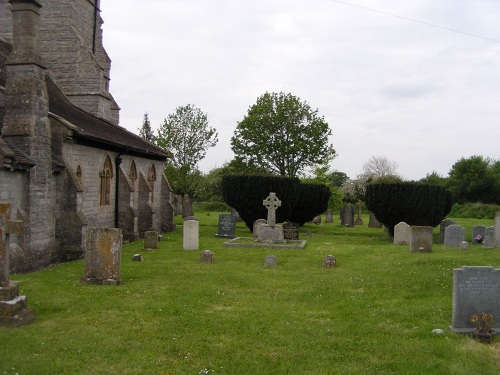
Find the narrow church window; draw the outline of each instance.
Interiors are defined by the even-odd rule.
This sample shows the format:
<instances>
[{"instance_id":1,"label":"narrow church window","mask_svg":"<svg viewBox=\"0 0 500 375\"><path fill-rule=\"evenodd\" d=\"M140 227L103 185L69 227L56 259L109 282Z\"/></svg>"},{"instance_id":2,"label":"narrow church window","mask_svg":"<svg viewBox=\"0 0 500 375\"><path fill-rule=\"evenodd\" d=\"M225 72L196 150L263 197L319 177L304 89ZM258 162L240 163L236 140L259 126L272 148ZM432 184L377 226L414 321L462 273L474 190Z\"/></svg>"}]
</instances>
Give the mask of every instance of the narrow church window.
<instances>
[{"instance_id":1,"label":"narrow church window","mask_svg":"<svg viewBox=\"0 0 500 375\"><path fill-rule=\"evenodd\" d=\"M99 205L102 206L107 206L111 204L111 198L110 200L111 192L112 165L110 158L107 156L105 161L104 166L100 173L100 182Z\"/></svg>"},{"instance_id":2,"label":"narrow church window","mask_svg":"<svg viewBox=\"0 0 500 375\"><path fill-rule=\"evenodd\" d=\"M133 160L130 167L129 176L130 181L131 179L132 184L134 187L135 189L135 183L137 179L137 170L136 165L134 161Z\"/></svg>"},{"instance_id":3,"label":"narrow church window","mask_svg":"<svg viewBox=\"0 0 500 375\"><path fill-rule=\"evenodd\" d=\"M151 187L151 203L155 202L154 201L154 184L156 180L156 172L154 164L153 164L149 170L148 173L148 180L149 184Z\"/></svg>"},{"instance_id":4,"label":"narrow church window","mask_svg":"<svg viewBox=\"0 0 500 375\"><path fill-rule=\"evenodd\" d=\"M83 185L83 179L81 167L82 166L78 165L76 171L76 175L79 182Z\"/></svg>"}]
</instances>

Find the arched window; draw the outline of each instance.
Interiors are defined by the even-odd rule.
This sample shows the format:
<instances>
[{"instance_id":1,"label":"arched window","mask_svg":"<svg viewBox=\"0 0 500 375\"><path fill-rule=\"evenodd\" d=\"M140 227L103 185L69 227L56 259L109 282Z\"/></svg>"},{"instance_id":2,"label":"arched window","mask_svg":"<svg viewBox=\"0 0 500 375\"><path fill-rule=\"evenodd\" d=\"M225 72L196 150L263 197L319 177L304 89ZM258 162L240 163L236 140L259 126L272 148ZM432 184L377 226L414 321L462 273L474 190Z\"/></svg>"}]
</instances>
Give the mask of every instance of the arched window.
<instances>
[{"instance_id":1,"label":"arched window","mask_svg":"<svg viewBox=\"0 0 500 375\"><path fill-rule=\"evenodd\" d=\"M132 161L129 172L129 178L132 183L135 189L135 183L137 179L137 170L136 165L134 161Z\"/></svg>"},{"instance_id":2,"label":"arched window","mask_svg":"<svg viewBox=\"0 0 500 375\"><path fill-rule=\"evenodd\" d=\"M155 202L154 201L154 184L156 180L156 170L154 164L150 167L150 168L148 172L148 181L151 188L151 203Z\"/></svg>"},{"instance_id":3,"label":"arched window","mask_svg":"<svg viewBox=\"0 0 500 375\"><path fill-rule=\"evenodd\" d=\"M113 177L112 172L112 164L109 156L107 156L104 165L103 169L99 172L100 178L99 206L107 206L111 204L111 178Z\"/></svg>"},{"instance_id":4,"label":"arched window","mask_svg":"<svg viewBox=\"0 0 500 375\"><path fill-rule=\"evenodd\" d=\"M76 171L76 176L79 182L83 185L83 179L81 167L82 166L78 165Z\"/></svg>"}]
</instances>

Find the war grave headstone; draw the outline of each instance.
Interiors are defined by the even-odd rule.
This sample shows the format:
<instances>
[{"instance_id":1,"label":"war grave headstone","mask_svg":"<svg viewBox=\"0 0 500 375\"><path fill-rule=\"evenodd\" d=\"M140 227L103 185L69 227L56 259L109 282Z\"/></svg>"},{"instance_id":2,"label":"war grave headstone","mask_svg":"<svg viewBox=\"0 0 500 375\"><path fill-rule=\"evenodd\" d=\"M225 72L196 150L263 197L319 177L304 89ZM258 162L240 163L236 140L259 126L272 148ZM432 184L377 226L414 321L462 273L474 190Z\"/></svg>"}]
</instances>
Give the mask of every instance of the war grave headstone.
<instances>
[{"instance_id":1,"label":"war grave headstone","mask_svg":"<svg viewBox=\"0 0 500 375\"><path fill-rule=\"evenodd\" d=\"M276 225L276 210L281 206L281 202L274 192L271 192L267 198L263 200L263 205L268 209L267 223L261 226L258 237L258 240L262 242L269 242L271 243L284 241L283 229L281 225Z\"/></svg>"},{"instance_id":2,"label":"war grave headstone","mask_svg":"<svg viewBox=\"0 0 500 375\"><path fill-rule=\"evenodd\" d=\"M335 268L336 264L336 258L332 255L328 255L324 257L323 262L323 268Z\"/></svg>"},{"instance_id":3,"label":"war grave headstone","mask_svg":"<svg viewBox=\"0 0 500 375\"><path fill-rule=\"evenodd\" d=\"M146 231L145 234L144 245L144 249L157 249L158 247L158 232L154 231Z\"/></svg>"},{"instance_id":4,"label":"war grave headstone","mask_svg":"<svg viewBox=\"0 0 500 375\"><path fill-rule=\"evenodd\" d=\"M193 212L192 201L188 194L185 194L182 201L182 217L185 218L191 216L193 216Z\"/></svg>"},{"instance_id":5,"label":"war grave headstone","mask_svg":"<svg viewBox=\"0 0 500 375\"><path fill-rule=\"evenodd\" d=\"M265 266L273 267L277 267L278 264L277 257L272 255L267 255L265 259Z\"/></svg>"},{"instance_id":6,"label":"war grave headstone","mask_svg":"<svg viewBox=\"0 0 500 375\"><path fill-rule=\"evenodd\" d=\"M378 221L374 213L372 212L370 212L369 216L369 220L368 227L371 228L382 228L382 224Z\"/></svg>"},{"instance_id":7,"label":"war grave headstone","mask_svg":"<svg viewBox=\"0 0 500 375\"><path fill-rule=\"evenodd\" d=\"M488 313L493 315L494 321L493 330L500 332L500 269L496 269L490 266L464 266L453 270L452 322L451 329L455 332L466 333L473 332L476 328L470 320L471 315L477 313Z\"/></svg>"},{"instance_id":8,"label":"war grave headstone","mask_svg":"<svg viewBox=\"0 0 500 375\"><path fill-rule=\"evenodd\" d=\"M267 224L267 221L264 219L259 219L255 221L253 225L253 238L257 240L259 235L260 230L262 226L262 225Z\"/></svg>"},{"instance_id":9,"label":"war grave headstone","mask_svg":"<svg viewBox=\"0 0 500 375\"><path fill-rule=\"evenodd\" d=\"M342 217L341 220L341 224L346 226L349 227L354 227L354 207L349 203L344 206L341 212Z\"/></svg>"},{"instance_id":10,"label":"war grave headstone","mask_svg":"<svg viewBox=\"0 0 500 375\"><path fill-rule=\"evenodd\" d=\"M432 250L433 228L430 226L411 226L410 251L411 252L431 252Z\"/></svg>"},{"instance_id":11,"label":"war grave headstone","mask_svg":"<svg viewBox=\"0 0 500 375\"><path fill-rule=\"evenodd\" d=\"M394 245L405 245L410 244L411 234L411 228L408 224L404 222L399 222L394 228L394 237L393 241Z\"/></svg>"},{"instance_id":12,"label":"war grave headstone","mask_svg":"<svg viewBox=\"0 0 500 375\"><path fill-rule=\"evenodd\" d=\"M450 225L445 228L444 245L445 247L449 247L458 248L460 247L461 242L465 240L465 229L459 225L455 224L451 224L453 225Z\"/></svg>"},{"instance_id":13,"label":"war grave headstone","mask_svg":"<svg viewBox=\"0 0 500 375\"><path fill-rule=\"evenodd\" d=\"M450 226L451 225L457 224L456 221L449 219L444 219L440 224L440 230L439 243L444 243L445 231L446 227Z\"/></svg>"},{"instance_id":14,"label":"war grave headstone","mask_svg":"<svg viewBox=\"0 0 500 375\"><path fill-rule=\"evenodd\" d=\"M325 223L333 223L333 213L331 209L327 209L326 213L325 214Z\"/></svg>"},{"instance_id":15,"label":"war grave headstone","mask_svg":"<svg viewBox=\"0 0 500 375\"><path fill-rule=\"evenodd\" d=\"M200 255L200 263L209 264L210 264L214 263L214 254L212 251L208 250L204 250Z\"/></svg>"},{"instance_id":16,"label":"war grave headstone","mask_svg":"<svg viewBox=\"0 0 500 375\"><path fill-rule=\"evenodd\" d=\"M98 228L92 227L87 229L87 237L85 247L85 271L81 281L91 284L114 285L120 285L122 282L120 278L121 268L122 238L122 232L121 228Z\"/></svg>"},{"instance_id":17,"label":"war grave headstone","mask_svg":"<svg viewBox=\"0 0 500 375\"><path fill-rule=\"evenodd\" d=\"M0 327L19 327L33 322L36 318L34 309L27 307L27 297L24 295L19 295L19 285L9 280L10 256L11 246L10 248L11 235L20 235L22 228L22 220L10 220L10 213L11 207L10 203L0 203Z\"/></svg>"},{"instance_id":18,"label":"war grave headstone","mask_svg":"<svg viewBox=\"0 0 500 375\"><path fill-rule=\"evenodd\" d=\"M485 234L484 239L482 244L483 248L485 248L490 249L494 247L494 241L495 227L493 226L489 227L488 226L485 230Z\"/></svg>"},{"instance_id":19,"label":"war grave headstone","mask_svg":"<svg viewBox=\"0 0 500 375\"><path fill-rule=\"evenodd\" d=\"M199 223L196 217L192 216L184 218L183 225L183 250L199 250Z\"/></svg>"},{"instance_id":20,"label":"war grave headstone","mask_svg":"<svg viewBox=\"0 0 500 375\"><path fill-rule=\"evenodd\" d=\"M295 223L288 222L288 223L283 224L283 229L284 239L287 240L299 240L299 224Z\"/></svg>"},{"instance_id":21,"label":"war grave headstone","mask_svg":"<svg viewBox=\"0 0 500 375\"><path fill-rule=\"evenodd\" d=\"M497 212L495 216L494 225L495 229L494 234L494 247L500 247L500 212Z\"/></svg>"},{"instance_id":22,"label":"war grave headstone","mask_svg":"<svg viewBox=\"0 0 500 375\"><path fill-rule=\"evenodd\" d=\"M231 214L221 214L219 215L218 226L218 232L215 236L215 237L220 238L235 238L235 234L236 218Z\"/></svg>"},{"instance_id":23,"label":"war grave headstone","mask_svg":"<svg viewBox=\"0 0 500 375\"><path fill-rule=\"evenodd\" d=\"M481 225L477 225L473 227L472 228L472 244L479 244L483 242L484 240L486 228L486 226Z\"/></svg>"}]
</instances>

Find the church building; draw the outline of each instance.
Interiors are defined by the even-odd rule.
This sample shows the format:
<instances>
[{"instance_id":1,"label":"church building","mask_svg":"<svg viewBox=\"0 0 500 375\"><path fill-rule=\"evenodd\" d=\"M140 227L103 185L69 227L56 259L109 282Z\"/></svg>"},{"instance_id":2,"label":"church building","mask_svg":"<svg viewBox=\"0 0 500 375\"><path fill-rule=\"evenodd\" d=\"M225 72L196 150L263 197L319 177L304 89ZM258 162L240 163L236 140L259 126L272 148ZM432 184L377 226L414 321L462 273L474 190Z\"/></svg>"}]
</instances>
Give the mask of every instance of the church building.
<instances>
[{"instance_id":1,"label":"church building","mask_svg":"<svg viewBox=\"0 0 500 375\"><path fill-rule=\"evenodd\" d=\"M81 258L85 247L86 230L90 227L121 227L125 242L143 237L145 231L152 230L163 232L174 230L173 209L170 200L172 190L163 172L169 153L119 126L119 108L109 91L111 61L103 47L102 23L98 0L0 0L0 202L11 203L11 218L23 221L22 233L11 245L11 272L23 272L36 270L54 263Z\"/></svg>"}]
</instances>

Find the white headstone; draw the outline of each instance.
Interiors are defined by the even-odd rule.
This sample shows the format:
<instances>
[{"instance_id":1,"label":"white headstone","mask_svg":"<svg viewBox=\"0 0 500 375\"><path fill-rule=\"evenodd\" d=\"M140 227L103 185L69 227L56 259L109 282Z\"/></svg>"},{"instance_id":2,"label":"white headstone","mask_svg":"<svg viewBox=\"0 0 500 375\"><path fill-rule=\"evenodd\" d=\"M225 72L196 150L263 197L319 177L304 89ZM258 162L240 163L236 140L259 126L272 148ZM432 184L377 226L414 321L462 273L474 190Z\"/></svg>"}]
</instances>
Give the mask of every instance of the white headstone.
<instances>
[{"instance_id":1,"label":"white headstone","mask_svg":"<svg viewBox=\"0 0 500 375\"><path fill-rule=\"evenodd\" d=\"M394 242L392 242L396 245L405 245L410 244L411 234L411 227L407 224L404 222L399 222L394 228Z\"/></svg>"},{"instance_id":2,"label":"white headstone","mask_svg":"<svg viewBox=\"0 0 500 375\"><path fill-rule=\"evenodd\" d=\"M184 218L186 219L183 222L183 250L199 250L199 225L198 221L195 217L192 216Z\"/></svg>"}]
</instances>

